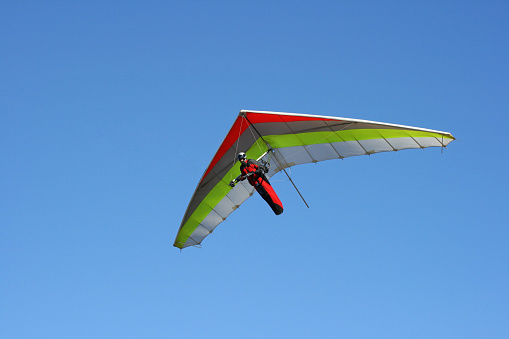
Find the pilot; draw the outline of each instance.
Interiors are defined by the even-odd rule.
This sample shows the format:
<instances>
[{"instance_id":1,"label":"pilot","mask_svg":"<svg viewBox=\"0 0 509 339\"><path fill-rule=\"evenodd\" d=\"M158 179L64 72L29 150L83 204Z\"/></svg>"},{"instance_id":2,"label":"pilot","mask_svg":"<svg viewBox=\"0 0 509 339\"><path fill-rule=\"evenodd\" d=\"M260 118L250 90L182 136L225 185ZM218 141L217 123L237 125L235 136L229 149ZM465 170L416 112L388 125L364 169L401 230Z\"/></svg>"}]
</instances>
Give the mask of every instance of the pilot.
<instances>
[{"instance_id":1,"label":"pilot","mask_svg":"<svg viewBox=\"0 0 509 339\"><path fill-rule=\"evenodd\" d=\"M237 178L231 181L229 185L232 187L237 183L246 179L247 178L249 182L269 205L277 216L283 212L282 203L273 189L265 174L268 170L267 166L263 166L253 159L247 159L246 155L243 151L238 154L238 159L241 163L240 169L241 173Z\"/></svg>"}]
</instances>

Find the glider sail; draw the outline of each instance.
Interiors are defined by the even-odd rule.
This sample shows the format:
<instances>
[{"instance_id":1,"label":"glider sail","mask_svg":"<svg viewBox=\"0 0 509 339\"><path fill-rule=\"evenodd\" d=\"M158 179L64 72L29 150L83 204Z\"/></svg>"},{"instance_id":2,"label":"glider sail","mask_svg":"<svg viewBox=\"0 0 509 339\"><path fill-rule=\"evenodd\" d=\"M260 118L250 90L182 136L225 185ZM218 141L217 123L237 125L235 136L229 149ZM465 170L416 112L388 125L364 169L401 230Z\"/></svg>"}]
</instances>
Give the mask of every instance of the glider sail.
<instances>
[{"instance_id":1,"label":"glider sail","mask_svg":"<svg viewBox=\"0 0 509 339\"><path fill-rule=\"evenodd\" d=\"M181 248L200 245L203 239L208 235L249 197L253 194L254 189L245 179L233 188L227 184L239 174L239 164L236 154L240 151L246 152L247 158L269 161L271 165L267 178L288 167L306 163L312 163L333 159L341 159L354 156L409 149L446 146L455 139L450 133L420 128L362 120L302 114L242 110L201 178L185 213L174 243L175 247Z\"/></svg>"}]
</instances>

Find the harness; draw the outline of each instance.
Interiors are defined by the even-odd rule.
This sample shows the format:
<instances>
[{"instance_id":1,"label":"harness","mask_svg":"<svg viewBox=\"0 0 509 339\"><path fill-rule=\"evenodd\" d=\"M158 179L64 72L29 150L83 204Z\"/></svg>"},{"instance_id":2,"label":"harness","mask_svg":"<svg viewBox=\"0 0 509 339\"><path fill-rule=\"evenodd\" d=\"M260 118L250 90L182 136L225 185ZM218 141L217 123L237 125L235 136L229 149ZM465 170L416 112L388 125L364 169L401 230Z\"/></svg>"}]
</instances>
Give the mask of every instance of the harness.
<instances>
[{"instance_id":1,"label":"harness","mask_svg":"<svg viewBox=\"0 0 509 339\"><path fill-rule=\"evenodd\" d=\"M248 163L247 165L243 165L241 169L242 174L246 176L250 184L254 187L256 183L262 184L261 183L263 180L262 176L254 173L258 170L259 167L254 163Z\"/></svg>"},{"instance_id":2,"label":"harness","mask_svg":"<svg viewBox=\"0 0 509 339\"><path fill-rule=\"evenodd\" d=\"M260 160L260 166L256 165L256 161L250 159L247 164L242 164L240 168L241 174L236 178L229 183L229 187L234 187L237 183L247 178L249 183L253 186L261 185L264 180L270 185L269 181L265 175L269 171L270 165L269 161ZM263 170L261 174L255 172L260 169Z\"/></svg>"}]
</instances>

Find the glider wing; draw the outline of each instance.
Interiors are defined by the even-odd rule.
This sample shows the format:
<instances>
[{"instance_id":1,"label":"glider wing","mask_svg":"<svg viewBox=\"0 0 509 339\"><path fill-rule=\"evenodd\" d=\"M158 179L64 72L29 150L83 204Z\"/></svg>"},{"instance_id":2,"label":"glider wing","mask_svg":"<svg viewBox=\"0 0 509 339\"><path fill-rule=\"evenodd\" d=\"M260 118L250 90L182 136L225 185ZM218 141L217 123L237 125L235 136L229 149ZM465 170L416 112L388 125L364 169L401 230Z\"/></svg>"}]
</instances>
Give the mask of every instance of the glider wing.
<instances>
[{"instance_id":1,"label":"glider wing","mask_svg":"<svg viewBox=\"0 0 509 339\"><path fill-rule=\"evenodd\" d=\"M244 151L248 158L270 161L271 167L267 177L271 176L285 168L300 164L316 162L333 159L342 159L347 157L408 149L446 146L455 139L450 133L420 128L362 120L323 116L300 114L242 110L200 180L184 216L174 243L175 247L182 248L199 245L210 233L248 198L253 194L254 190L245 179L233 188L227 184L239 174L239 163L236 158L237 152Z\"/></svg>"}]
</instances>

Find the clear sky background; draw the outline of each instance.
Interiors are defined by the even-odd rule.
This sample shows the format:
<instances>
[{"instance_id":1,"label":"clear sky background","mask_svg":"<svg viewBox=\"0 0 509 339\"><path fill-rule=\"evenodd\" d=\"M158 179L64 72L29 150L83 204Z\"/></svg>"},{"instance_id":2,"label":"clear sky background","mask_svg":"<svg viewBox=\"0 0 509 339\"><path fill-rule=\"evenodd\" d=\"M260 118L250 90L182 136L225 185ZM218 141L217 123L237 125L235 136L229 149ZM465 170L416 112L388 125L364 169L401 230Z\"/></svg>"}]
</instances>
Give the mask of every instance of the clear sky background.
<instances>
[{"instance_id":1,"label":"clear sky background","mask_svg":"<svg viewBox=\"0 0 509 339\"><path fill-rule=\"evenodd\" d=\"M505 1L42 1L0 0L0 338L509 338L509 223L507 126L509 107L509 3ZM285 205L285 213L277 218L258 195L251 198L198 247L180 251L172 245L188 203L201 176L241 109L295 112L372 120L447 131L457 138L442 154L441 149L411 150L292 167L291 175L311 207L307 209L283 174L273 177L273 186Z\"/></svg>"}]
</instances>

